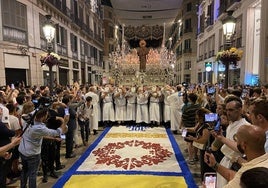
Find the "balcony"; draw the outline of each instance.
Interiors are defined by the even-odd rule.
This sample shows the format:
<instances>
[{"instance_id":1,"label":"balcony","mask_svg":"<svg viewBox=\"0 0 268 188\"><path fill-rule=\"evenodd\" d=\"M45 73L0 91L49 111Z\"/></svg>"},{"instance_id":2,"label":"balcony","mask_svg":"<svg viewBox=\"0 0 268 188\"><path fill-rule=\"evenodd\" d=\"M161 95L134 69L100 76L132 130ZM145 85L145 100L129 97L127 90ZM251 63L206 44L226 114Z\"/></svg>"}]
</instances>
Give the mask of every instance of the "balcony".
<instances>
[{"instance_id":1,"label":"balcony","mask_svg":"<svg viewBox=\"0 0 268 188\"><path fill-rule=\"evenodd\" d=\"M214 56L214 50L210 50L212 51L209 51L209 58Z\"/></svg>"},{"instance_id":2,"label":"balcony","mask_svg":"<svg viewBox=\"0 0 268 188\"><path fill-rule=\"evenodd\" d=\"M240 6L240 1L242 0L221 0L219 9L218 10L219 16L227 11L229 11L237 9L238 6Z\"/></svg>"},{"instance_id":3,"label":"balcony","mask_svg":"<svg viewBox=\"0 0 268 188\"><path fill-rule=\"evenodd\" d=\"M184 49L183 52L184 53L192 53L192 48L186 48L188 49Z\"/></svg>"},{"instance_id":4,"label":"balcony","mask_svg":"<svg viewBox=\"0 0 268 188\"><path fill-rule=\"evenodd\" d=\"M67 47L59 44L57 44L57 52L60 56L61 55L67 56Z\"/></svg>"},{"instance_id":5,"label":"balcony","mask_svg":"<svg viewBox=\"0 0 268 188\"><path fill-rule=\"evenodd\" d=\"M61 12L68 17L71 18L71 11L67 6L62 4L61 1L49 0L47 1L51 4Z\"/></svg>"},{"instance_id":6,"label":"balcony","mask_svg":"<svg viewBox=\"0 0 268 188\"><path fill-rule=\"evenodd\" d=\"M194 32L193 31L192 26L191 28L186 28L184 29L184 33Z\"/></svg>"},{"instance_id":7,"label":"balcony","mask_svg":"<svg viewBox=\"0 0 268 188\"><path fill-rule=\"evenodd\" d=\"M28 41L27 32L25 31L10 27L4 26L3 27L3 39L4 41L15 42L15 43L27 45L28 43Z\"/></svg>"},{"instance_id":8,"label":"balcony","mask_svg":"<svg viewBox=\"0 0 268 188\"><path fill-rule=\"evenodd\" d=\"M72 51L72 58L77 60L78 59L78 55L77 51Z\"/></svg>"},{"instance_id":9,"label":"balcony","mask_svg":"<svg viewBox=\"0 0 268 188\"><path fill-rule=\"evenodd\" d=\"M199 61L203 61L203 55L200 55L199 57Z\"/></svg>"}]
</instances>

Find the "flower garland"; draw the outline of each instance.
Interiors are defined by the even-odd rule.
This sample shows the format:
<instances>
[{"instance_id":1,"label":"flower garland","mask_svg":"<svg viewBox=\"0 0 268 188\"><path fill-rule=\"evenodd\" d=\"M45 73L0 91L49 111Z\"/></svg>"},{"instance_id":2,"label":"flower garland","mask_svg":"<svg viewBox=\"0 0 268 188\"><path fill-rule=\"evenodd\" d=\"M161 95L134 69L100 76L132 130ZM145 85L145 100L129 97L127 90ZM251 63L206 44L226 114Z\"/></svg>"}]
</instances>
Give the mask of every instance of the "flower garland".
<instances>
[{"instance_id":1,"label":"flower garland","mask_svg":"<svg viewBox=\"0 0 268 188\"><path fill-rule=\"evenodd\" d=\"M40 55L40 58L41 66L46 65L50 67L51 65L51 67L55 65L58 65L60 58L61 57L57 54L52 52L50 53L45 53Z\"/></svg>"},{"instance_id":2,"label":"flower garland","mask_svg":"<svg viewBox=\"0 0 268 188\"><path fill-rule=\"evenodd\" d=\"M224 64L228 62L231 64L237 65L236 64L238 63L236 62L241 60L243 55L243 51L238 49L234 47L233 47L228 50L221 51L217 53L216 58L217 61L219 61L219 60Z\"/></svg>"}]
</instances>

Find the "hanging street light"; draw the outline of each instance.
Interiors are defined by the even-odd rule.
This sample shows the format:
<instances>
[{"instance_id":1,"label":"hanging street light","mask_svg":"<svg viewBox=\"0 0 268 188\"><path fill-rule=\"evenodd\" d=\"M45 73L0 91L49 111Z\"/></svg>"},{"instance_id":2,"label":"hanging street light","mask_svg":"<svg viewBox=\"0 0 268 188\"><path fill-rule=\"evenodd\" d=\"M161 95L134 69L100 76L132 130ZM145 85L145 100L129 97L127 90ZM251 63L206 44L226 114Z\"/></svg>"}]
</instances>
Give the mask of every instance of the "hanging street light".
<instances>
[{"instance_id":1,"label":"hanging street light","mask_svg":"<svg viewBox=\"0 0 268 188\"><path fill-rule=\"evenodd\" d=\"M228 11L227 14L228 14L226 18L222 20L223 32L223 33L225 37L224 50L228 50L231 47L232 37L235 32L236 20L237 19L232 16L233 12L234 11ZM225 63L224 61L225 67L225 75L224 84L224 88L228 89L229 79L229 67L230 63L231 62L227 61Z\"/></svg>"},{"instance_id":2,"label":"hanging street light","mask_svg":"<svg viewBox=\"0 0 268 188\"><path fill-rule=\"evenodd\" d=\"M56 30L54 25L52 21L51 20L51 15L46 15L46 21L44 26L43 27L43 32L45 37L47 41L47 53L48 51L47 57L50 58L53 47L52 42L55 36L55 32ZM52 94L53 88L53 73L52 68L54 64L53 62L51 63L46 63L46 64L49 68L49 84L50 94Z\"/></svg>"}]
</instances>

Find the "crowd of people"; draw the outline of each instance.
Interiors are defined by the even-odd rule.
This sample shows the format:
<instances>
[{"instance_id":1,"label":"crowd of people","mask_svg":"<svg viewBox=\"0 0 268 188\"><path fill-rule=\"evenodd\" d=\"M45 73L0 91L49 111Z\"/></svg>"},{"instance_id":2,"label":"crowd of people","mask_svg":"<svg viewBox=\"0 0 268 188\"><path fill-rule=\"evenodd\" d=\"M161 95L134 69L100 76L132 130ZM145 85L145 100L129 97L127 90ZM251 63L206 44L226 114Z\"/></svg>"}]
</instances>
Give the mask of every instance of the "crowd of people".
<instances>
[{"instance_id":1,"label":"crowd of people","mask_svg":"<svg viewBox=\"0 0 268 188\"><path fill-rule=\"evenodd\" d=\"M76 156L74 148L80 146L80 139L83 145L87 146L90 135L98 135L99 125L104 127L118 125L143 126L163 126L171 130L173 134L182 134L187 145L187 165L200 165L202 181L205 173L217 173L217 187L247 187L246 179L251 173L250 169L257 167L268 168L268 157L266 153L268 149L268 99L268 86L256 87L237 86L227 90L222 88L218 85L204 84L185 84L174 86L167 85L163 86L139 86L89 85L84 86L76 83L72 86L58 86L51 92L47 86L33 87L27 87L21 86L14 89L7 86L0 91L0 168L5 170L0 170L0 187L4 187L15 177L20 176L21 187L36 188L36 176L41 163L44 184L48 181L48 177L58 178L56 171L65 167L60 160L60 154L61 140L65 139L65 158L72 158ZM22 169L18 168L21 162ZM265 168L260 170L265 172Z\"/></svg>"}]
</instances>

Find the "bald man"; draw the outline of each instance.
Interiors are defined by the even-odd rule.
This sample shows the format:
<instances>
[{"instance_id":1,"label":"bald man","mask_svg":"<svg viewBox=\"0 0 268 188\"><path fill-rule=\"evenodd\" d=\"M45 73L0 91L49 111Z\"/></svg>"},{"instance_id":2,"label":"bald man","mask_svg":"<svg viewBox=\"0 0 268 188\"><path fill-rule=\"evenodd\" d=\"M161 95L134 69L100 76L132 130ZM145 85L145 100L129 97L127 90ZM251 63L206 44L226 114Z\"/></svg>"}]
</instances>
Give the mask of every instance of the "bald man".
<instances>
[{"instance_id":1,"label":"bald man","mask_svg":"<svg viewBox=\"0 0 268 188\"><path fill-rule=\"evenodd\" d=\"M266 140L265 131L261 128L254 125L242 125L238 130L236 136L237 145L237 149L242 153L246 155L248 162L242 164L242 167L236 172L229 169L217 163L213 155L214 154L205 153L205 158L204 156L205 161L209 166L213 168L225 178L227 179L228 183L224 188L240 188L240 180L241 174L247 170L257 167L268 167L268 154L265 153L264 146Z\"/></svg>"}]
</instances>

